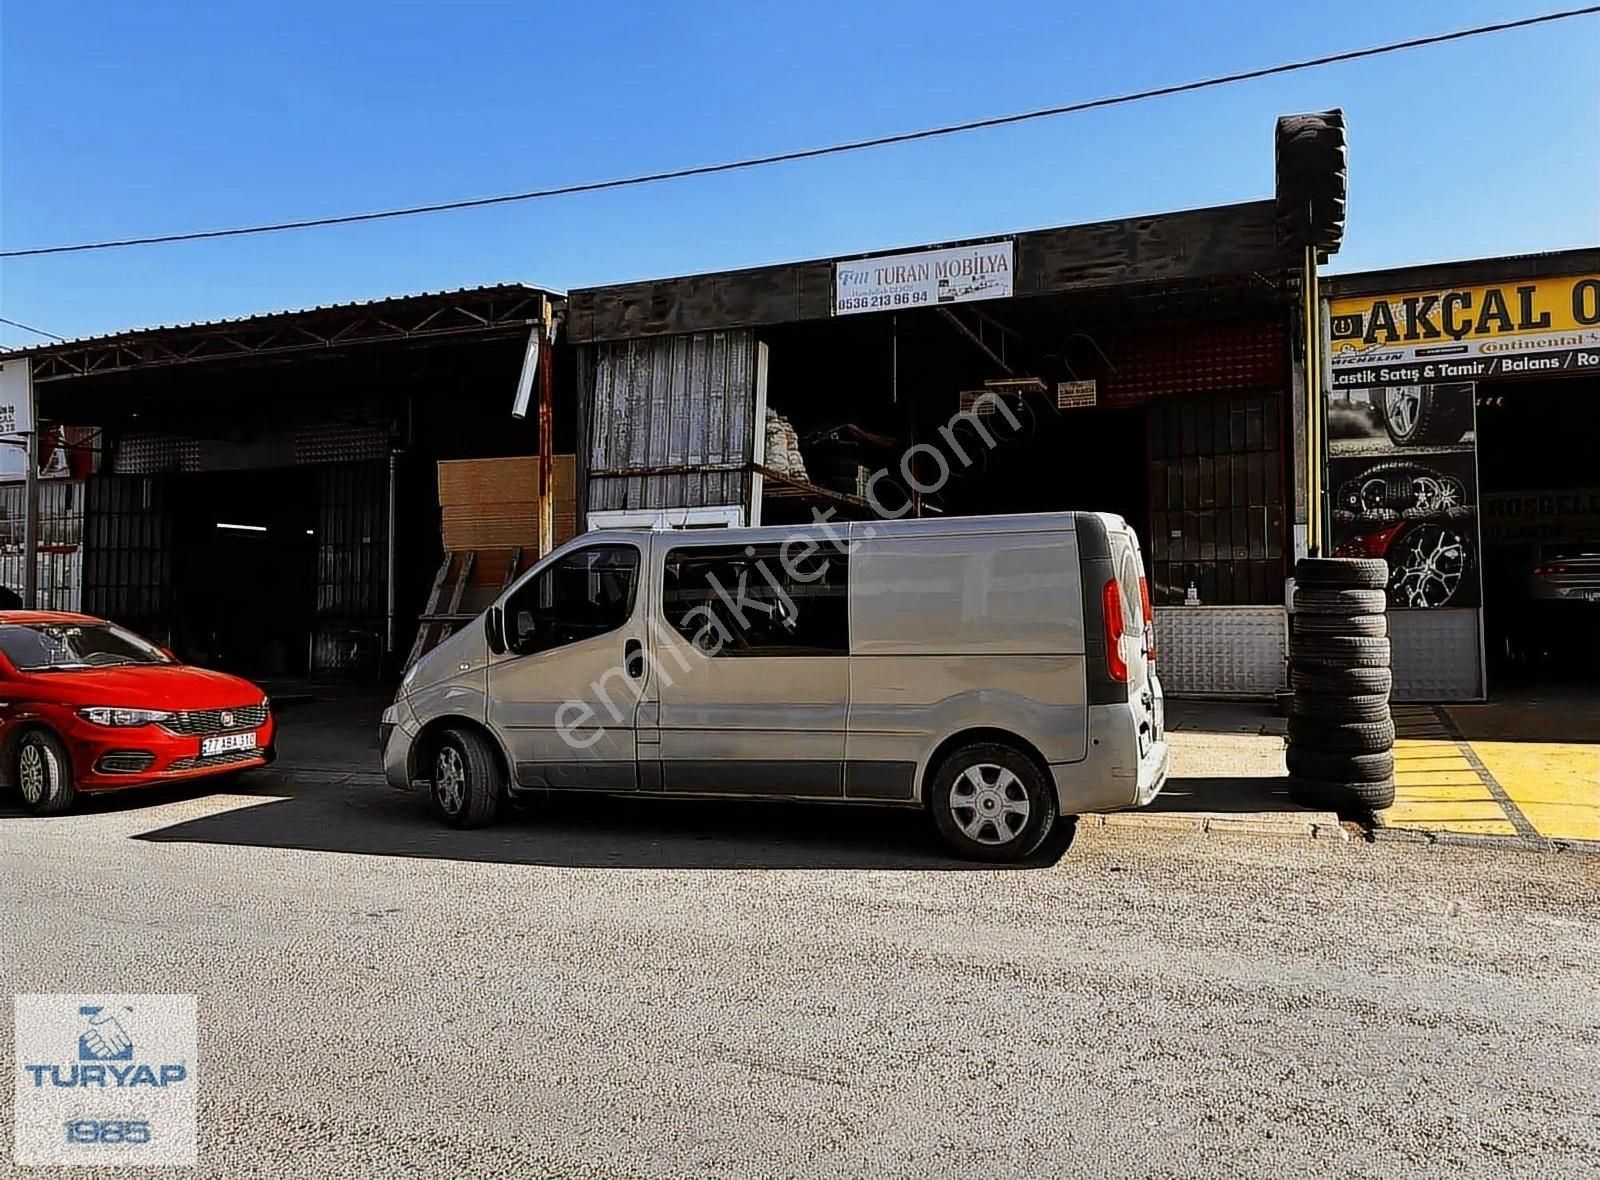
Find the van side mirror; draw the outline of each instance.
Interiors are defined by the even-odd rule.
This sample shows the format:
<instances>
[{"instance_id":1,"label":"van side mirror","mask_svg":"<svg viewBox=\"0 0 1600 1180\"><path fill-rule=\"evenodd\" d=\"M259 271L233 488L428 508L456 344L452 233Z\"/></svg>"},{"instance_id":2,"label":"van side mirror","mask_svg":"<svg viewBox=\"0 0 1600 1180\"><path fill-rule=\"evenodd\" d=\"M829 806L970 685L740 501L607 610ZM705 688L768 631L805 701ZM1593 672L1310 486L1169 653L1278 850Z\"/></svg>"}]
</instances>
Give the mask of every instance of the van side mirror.
<instances>
[{"instance_id":1,"label":"van side mirror","mask_svg":"<svg viewBox=\"0 0 1600 1180\"><path fill-rule=\"evenodd\" d=\"M486 642L491 652L496 655L504 654L506 650L506 644L504 632L504 617L502 609L498 606L493 606L486 613L485 620Z\"/></svg>"}]
</instances>

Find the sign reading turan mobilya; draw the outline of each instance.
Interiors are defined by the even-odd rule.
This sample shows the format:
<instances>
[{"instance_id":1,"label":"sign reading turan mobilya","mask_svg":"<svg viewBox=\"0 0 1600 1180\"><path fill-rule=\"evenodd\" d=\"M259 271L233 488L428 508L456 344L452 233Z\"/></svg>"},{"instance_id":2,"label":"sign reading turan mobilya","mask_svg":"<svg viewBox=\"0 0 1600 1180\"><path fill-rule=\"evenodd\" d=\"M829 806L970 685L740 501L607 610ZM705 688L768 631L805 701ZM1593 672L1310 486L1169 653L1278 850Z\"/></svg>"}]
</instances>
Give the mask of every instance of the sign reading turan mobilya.
<instances>
[{"instance_id":1,"label":"sign reading turan mobilya","mask_svg":"<svg viewBox=\"0 0 1600 1180\"><path fill-rule=\"evenodd\" d=\"M887 311L1009 297L1014 293L1014 241L1006 240L932 249L835 263L834 315Z\"/></svg>"}]
</instances>

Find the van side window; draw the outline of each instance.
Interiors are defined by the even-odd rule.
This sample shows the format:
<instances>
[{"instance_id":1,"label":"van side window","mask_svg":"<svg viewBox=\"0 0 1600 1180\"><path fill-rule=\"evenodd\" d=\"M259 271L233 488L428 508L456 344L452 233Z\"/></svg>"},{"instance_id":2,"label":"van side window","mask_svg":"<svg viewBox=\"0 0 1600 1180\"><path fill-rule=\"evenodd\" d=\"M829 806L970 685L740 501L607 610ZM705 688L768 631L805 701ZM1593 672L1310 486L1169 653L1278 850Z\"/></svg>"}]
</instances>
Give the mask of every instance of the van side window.
<instances>
[{"instance_id":1,"label":"van side window","mask_svg":"<svg viewBox=\"0 0 1600 1180\"><path fill-rule=\"evenodd\" d=\"M847 655L848 647L847 557L831 545L789 542L778 544L679 548L666 554L663 587L663 615L667 622L702 653L715 657Z\"/></svg>"},{"instance_id":2,"label":"van side window","mask_svg":"<svg viewBox=\"0 0 1600 1180\"><path fill-rule=\"evenodd\" d=\"M517 589L506 601L504 611L507 645L518 655L533 654L610 632L622 626L632 615L638 583L639 551L631 545L598 545L579 549L567 554Z\"/></svg>"}]
</instances>

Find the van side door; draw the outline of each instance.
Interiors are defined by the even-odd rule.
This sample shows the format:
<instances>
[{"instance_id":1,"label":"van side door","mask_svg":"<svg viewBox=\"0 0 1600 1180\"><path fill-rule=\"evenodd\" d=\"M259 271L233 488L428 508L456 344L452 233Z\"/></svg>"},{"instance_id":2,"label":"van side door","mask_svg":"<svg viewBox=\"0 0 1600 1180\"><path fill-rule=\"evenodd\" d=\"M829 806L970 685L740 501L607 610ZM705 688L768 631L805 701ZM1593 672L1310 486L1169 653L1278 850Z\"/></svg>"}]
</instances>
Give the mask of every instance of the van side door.
<instances>
[{"instance_id":1,"label":"van side door","mask_svg":"<svg viewBox=\"0 0 1600 1180\"><path fill-rule=\"evenodd\" d=\"M666 791L838 799L841 795L848 688L848 554L806 542L801 539L752 543L664 542L659 567L660 618L653 632L653 692L659 703L659 782Z\"/></svg>"},{"instance_id":2,"label":"van side door","mask_svg":"<svg viewBox=\"0 0 1600 1180\"><path fill-rule=\"evenodd\" d=\"M499 605L505 652L491 656L488 674L488 720L511 754L516 782L520 787L587 788L613 791L637 788L635 717L649 670L643 656L645 624L644 564L640 547L627 541L582 545L561 554L517 585Z\"/></svg>"}]
</instances>

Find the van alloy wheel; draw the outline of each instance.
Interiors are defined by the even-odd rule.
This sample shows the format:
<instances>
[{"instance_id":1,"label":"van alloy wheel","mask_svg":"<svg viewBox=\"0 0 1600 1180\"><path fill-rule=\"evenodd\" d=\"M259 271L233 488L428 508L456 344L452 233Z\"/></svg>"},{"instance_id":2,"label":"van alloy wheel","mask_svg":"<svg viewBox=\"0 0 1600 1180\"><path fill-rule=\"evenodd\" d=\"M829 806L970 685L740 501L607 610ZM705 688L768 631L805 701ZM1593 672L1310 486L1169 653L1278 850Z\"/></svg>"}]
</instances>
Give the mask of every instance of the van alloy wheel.
<instances>
[{"instance_id":1,"label":"van alloy wheel","mask_svg":"<svg viewBox=\"0 0 1600 1180\"><path fill-rule=\"evenodd\" d=\"M459 751L451 744L442 745L436 757L433 785L434 796L441 810L450 816L459 813L463 805L466 782L466 771Z\"/></svg>"},{"instance_id":2,"label":"van alloy wheel","mask_svg":"<svg viewBox=\"0 0 1600 1180\"><path fill-rule=\"evenodd\" d=\"M950 789L950 809L962 831L977 843L994 846L1006 844L1017 837L1027 825L1031 810L1028 794L1018 777L1007 768L991 763L980 763L970 767L956 778Z\"/></svg>"}]
</instances>

